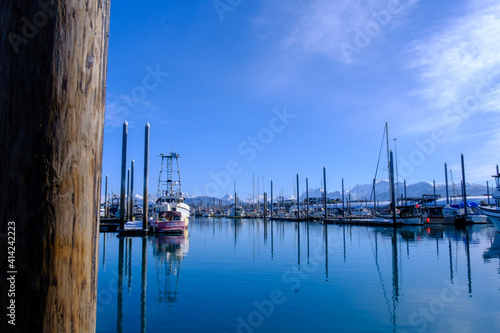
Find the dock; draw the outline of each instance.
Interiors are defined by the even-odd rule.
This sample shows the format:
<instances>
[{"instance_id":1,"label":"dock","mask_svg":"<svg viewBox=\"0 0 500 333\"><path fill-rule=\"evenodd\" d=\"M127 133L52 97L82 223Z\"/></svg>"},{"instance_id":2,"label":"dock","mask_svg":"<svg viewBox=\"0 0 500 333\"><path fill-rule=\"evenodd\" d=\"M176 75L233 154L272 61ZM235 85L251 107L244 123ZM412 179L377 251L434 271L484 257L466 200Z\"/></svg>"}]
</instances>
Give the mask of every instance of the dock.
<instances>
[{"instance_id":1,"label":"dock","mask_svg":"<svg viewBox=\"0 0 500 333\"><path fill-rule=\"evenodd\" d=\"M119 236L144 236L148 235L148 229L143 229L143 221L141 220L135 220L131 221L127 221L124 225L124 229L122 230L116 230L119 232Z\"/></svg>"},{"instance_id":2,"label":"dock","mask_svg":"<svg viewBox=\"0 0 500 333\"><path fill-rule=\"evenodd\" d=\"M323 220L323 223L330 224L349 225L372 226L398 227L405 225L400 222L393 223L392 219L374 218L338 218L336 219L329 219Z\"/></svg>"},{"instance_id":3,"label":"dock","mask_svg":"<svg viewBox=\"0 0 500 333\"><path fill-rule=\"evenodd\" d=\"M99 223L99 228L100 232L115 232L119 229L120 223L120 219L118 218L111 218L101 217Z\"/></svg>"}]
</instances>

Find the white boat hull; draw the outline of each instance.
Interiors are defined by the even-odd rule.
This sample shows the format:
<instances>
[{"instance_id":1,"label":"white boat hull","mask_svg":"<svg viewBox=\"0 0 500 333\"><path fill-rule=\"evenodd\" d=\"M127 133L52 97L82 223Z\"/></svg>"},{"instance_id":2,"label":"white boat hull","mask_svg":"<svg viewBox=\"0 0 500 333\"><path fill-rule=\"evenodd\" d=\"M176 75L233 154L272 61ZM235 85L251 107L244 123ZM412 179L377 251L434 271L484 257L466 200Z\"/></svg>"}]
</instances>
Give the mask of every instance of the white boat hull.
<instances>
[{"instance_id":1,"label":"white boat hull","mask_svg":"<svg viewBox=\"0 0 500 333\"><path fill-rule=\"evenodd\" d=\"M500 232L500 208L498 207L491 207L479 206L479 208L483 213L485 215L490 218L495 227L497 232Z\"/></svg>"}]
</instances>

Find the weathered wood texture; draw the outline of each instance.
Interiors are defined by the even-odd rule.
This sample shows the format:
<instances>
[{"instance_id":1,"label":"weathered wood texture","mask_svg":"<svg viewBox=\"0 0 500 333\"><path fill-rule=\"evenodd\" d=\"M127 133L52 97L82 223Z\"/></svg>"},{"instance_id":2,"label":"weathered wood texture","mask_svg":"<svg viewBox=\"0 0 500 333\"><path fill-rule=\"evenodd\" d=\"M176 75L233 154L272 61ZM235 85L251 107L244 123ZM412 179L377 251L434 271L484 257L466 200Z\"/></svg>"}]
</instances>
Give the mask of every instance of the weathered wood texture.
<instances>
[{"instance_id":1,"label":"weathered wood texture","mask_svg":"<svg viewBox=\"0 0 500 333\"><path fill-rule=\"evenodd\" d=\"M110 2L105 0L0 0L0 183L1 285L5 282L7 251L4 239L8 221L16 221L16 331L35 332L49 332L94 331L96 319L98 235L98 226L108 40ZM14 328L7 324L5 313L7 297L3 293L0 331Z\"/></svg>"}]
</instances>

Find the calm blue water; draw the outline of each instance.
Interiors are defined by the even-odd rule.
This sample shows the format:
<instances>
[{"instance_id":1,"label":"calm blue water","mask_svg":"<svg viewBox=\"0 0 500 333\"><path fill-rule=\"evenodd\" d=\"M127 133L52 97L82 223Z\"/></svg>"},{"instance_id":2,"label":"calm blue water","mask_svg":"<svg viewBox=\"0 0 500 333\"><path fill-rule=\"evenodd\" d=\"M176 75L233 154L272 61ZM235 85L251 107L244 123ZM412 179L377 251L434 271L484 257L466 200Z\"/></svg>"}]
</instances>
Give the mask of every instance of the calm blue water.
<instances>
[{"instance_id":1,"label":"calm blue water","mask_svg":"<svg viewBox=\"0 0 500 333\"><path fill-rule=\"evenodd\" d=\"M444 331L463 332L500 331L500 236L492 226L476 226L461 230L451 227L406 227L397 229L353 226L324 225L317 223L266 222L259 220L205 219L192 220L188 234L180 236L119 238L114 233L100 234L97 324L98 332L317 332L440 332Z\"/></svg>"}]
</instances>

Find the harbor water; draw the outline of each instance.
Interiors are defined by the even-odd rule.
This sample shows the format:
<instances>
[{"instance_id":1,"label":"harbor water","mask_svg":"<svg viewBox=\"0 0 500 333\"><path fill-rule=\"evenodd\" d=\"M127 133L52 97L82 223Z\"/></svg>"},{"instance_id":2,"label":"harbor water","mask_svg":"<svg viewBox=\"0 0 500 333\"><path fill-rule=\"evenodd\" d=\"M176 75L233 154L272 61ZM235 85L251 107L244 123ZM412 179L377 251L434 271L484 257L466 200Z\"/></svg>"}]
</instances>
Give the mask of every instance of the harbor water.
<instances>
[{"instance_id":1,"label":"harbor water","mask_svg":"<svg viewBox=\"0 0 500 333\"><path fill-rule=\"evenodd\" d=\"M402 332L485 332L500 331L500 236L491 225L478 225L459 229L452 226L425 226L390 228L341 225L327 225L317 222L290 222L253 219L198 218L190 222L189 231L183 234L141 237L120 237L115 233L100 233L100 243L97 302L97 332Z\"/></svg>"}]
</instances>

